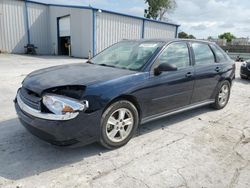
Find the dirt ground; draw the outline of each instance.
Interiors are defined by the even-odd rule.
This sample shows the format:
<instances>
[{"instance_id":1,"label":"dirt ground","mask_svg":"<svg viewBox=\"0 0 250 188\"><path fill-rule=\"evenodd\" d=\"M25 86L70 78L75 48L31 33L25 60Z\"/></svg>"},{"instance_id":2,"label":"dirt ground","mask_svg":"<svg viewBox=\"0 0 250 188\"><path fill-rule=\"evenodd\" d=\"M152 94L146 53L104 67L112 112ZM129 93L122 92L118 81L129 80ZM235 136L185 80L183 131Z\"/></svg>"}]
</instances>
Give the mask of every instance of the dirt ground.
<instances>
[{"instance_id":1,"label":"dirt ground","mask_svg":"<svg viewBox=\"0 0 250 188\"><path fill-rule=\"evenodd\" d=\"M34 70L55 65L68 63L83 62L83 60L63 57L38 56L34 57L17 55L0 55L0 103L1 107L0 116L0 187L26 187L30 188L41 187L106 187L149 188L153 187L160 188L174 187L207 188L231 188L235 187L244 188L250 188L250 80L246 81L239 78L239 63L237 63L237 76L232 89L231 98L227 107L219 112L208 107L204 107L169 117L143 125L139 130L137 135L125 146L117 150L109 151L96 144L74 149L54 147L34 137L22 127L17 118L12 101L21 82L28 73Z\"/></svg>"}]
</instances>

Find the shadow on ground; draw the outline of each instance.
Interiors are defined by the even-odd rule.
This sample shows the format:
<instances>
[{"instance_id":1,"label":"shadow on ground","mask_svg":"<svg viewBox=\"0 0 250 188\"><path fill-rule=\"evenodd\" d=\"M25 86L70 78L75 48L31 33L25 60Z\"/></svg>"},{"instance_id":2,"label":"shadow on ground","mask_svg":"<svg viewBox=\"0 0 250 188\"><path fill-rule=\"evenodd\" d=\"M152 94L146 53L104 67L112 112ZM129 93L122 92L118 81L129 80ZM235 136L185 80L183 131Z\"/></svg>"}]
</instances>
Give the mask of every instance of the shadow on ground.
<instances>
[{"instance_id":1,"label":"shadow on ground","mask_svg":"<svg viewBox=\"0 0 250 188\"><path fill-rule=\"evenodd\" d=\"M48 171L62 167L67 165L76 163L83 160L88 157L97 155L101 152L110 152L97 144L93 144L88 146L77 148L65 148L55 147L40 140L33 136L22 127L17 118L9 120L0 123L0 170L0 176L7 179L15 180L22 179L26 177L37 175L43 172ZM180 114L179 114L149 123L143 125L139 128L137 136L144 135L155 130L163 128L171 125L178 122L183 121L198 115L211 111L211 109L207 107L197 109L193 110Z\"/></svg>"}]
</instances>

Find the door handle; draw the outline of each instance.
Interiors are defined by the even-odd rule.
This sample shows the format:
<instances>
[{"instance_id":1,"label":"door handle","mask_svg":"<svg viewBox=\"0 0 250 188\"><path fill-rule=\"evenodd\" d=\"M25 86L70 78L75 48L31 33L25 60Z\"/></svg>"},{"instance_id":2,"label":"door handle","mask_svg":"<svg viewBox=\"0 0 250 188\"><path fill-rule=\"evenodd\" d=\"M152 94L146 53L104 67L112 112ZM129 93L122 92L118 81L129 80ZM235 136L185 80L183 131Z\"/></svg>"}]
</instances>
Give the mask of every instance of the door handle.
<instances>
[{"instance_id":1,"label":"door handle","mask_svg":"<svg viewBox=\"0 0 250 188\"><path fill-rule=\"evenodd\" d=\"M215 70L216 72L220 72L221 68L220 67L216 67Z\"/></svg>"},{"instance_id":2,"label":"door handle","mask_svg":"<svg viewBox=\"0 0 250 188\"><path fill-rule=\"evenodd\" d=\"M186 74L187 79L188 78L189 78L193 76L193 73L189 72Z\"/></svg>"}]
</instances>

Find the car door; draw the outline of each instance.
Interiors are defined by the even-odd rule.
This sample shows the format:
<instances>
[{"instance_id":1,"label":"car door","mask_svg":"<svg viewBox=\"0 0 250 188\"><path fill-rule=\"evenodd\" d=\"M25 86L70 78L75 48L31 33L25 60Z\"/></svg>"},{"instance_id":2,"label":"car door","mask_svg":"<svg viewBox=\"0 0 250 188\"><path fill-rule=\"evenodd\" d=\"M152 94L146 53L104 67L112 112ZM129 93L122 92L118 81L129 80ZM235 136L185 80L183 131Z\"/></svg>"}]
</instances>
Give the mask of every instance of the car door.
<instances>
[{"instance_id":1,"label":"car door","mask_svg":"<svg viewBox=\"0 0 250 188\"><path fill-rule=\"evenodd\" d=\"M213 94L214 90L218 83L220 78L221 66L219 63L216 63L215 55L211 49L211 48L207 43L197 42L192 42L191 46L192 48L194 62L195 78L194 90L192 98L191 103L196 103L205 101L211 99L211 98Z\"/></svg>"},{"instance_id":2,"label":"car door","mask_svg":"<svg viewBox=\"0 0 250 188\"><path fill-rule=\"evenodd\" d=\"M147 113L147 115L152 115L161 113L173 110L190 104L192 94L194 85L194 69L191 64L190 57L189 45L185 42L175 42L168 45L162 52L157 59L152 67L151 75L149 81L151 86L150 89L150 101ZM175 71L161 72L160 76L154 74L154 69L162 63L166 63L175 65L178 69Z\"/></svg>"}]
</instances>

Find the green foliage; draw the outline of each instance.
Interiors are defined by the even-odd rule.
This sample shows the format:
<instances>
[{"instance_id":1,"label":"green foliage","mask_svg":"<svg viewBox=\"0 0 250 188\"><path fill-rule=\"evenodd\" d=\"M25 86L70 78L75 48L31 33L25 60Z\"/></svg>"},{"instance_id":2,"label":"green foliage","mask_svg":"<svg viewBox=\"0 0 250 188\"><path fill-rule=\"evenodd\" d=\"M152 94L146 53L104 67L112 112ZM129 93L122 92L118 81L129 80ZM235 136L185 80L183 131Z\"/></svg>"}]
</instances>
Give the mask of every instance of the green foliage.
<instances>
[{"instance_id":1,"label":"green foliage","mask_svg":"<svg viewBox=\"0 0 250 188\"><path fill-rule=\"evenodd\" d=\"M189 35L188 38L191 39L195 39L197 38L192 35Z\"/></svg>"},{"instance_id":2,"label":"green foliage","mask_svg":"<svg viewBox=\"0 0 250 188\"><path fill-rule=\"evenodd\" d=\"M180 32L178 35L178 38L191 39L197 39L192 35L190 35L184 32Z\"/></svg>"},{"instance_id":3,"label":"green foliage","mask_svg":"<svg viewBox=\"0 0 250 188\"><path fill-rule=\"evenodd\" d=\"M176 4L175 0L145 0L145 3L149 5L148 9L145 9L145 17L147 18L151 18L157 20L161 20L165 17L164 16L168 11L173 10L176 8Z\"/></svg>"},{"instance_id":4,"label":"green foliage","mask_svg":"<svg viewBox=\"0 0 250 188\"><path fill-rule=\"evenodd\" d=\"M234 40L236 38L232 33L228 32L227 32L225 33L224 33L218 36L219 39L225 39L228 41L226 42L231 42L233 38Z\"/></svg>"}]
</instances>

